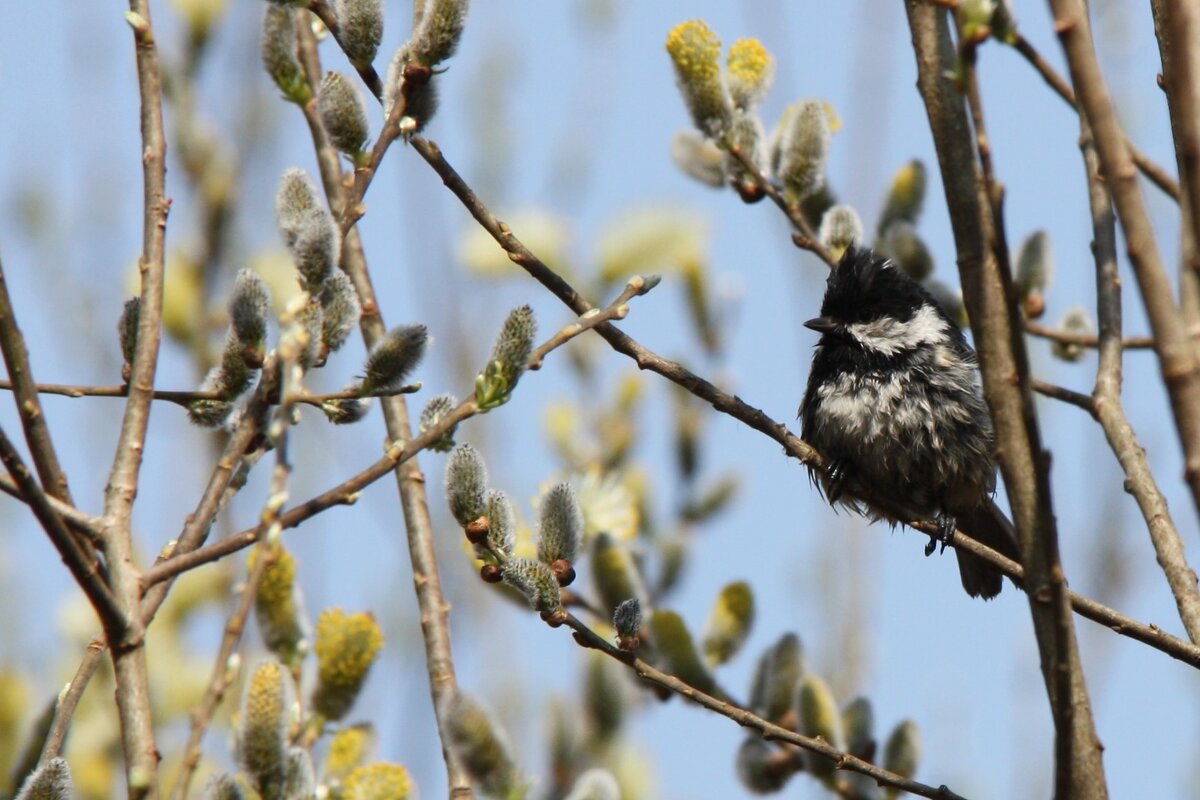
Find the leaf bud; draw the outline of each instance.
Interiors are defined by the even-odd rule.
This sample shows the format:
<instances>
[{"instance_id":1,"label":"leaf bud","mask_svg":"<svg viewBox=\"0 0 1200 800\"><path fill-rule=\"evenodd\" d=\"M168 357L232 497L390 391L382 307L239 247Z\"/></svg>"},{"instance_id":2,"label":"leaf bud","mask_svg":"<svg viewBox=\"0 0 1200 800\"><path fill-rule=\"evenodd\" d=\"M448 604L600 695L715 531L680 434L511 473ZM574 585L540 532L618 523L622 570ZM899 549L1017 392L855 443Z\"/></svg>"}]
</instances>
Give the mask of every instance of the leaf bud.
<instances>
[{"instance_id":1,"label":"leaf bud","mask_svg":"<svg viewBox=\"0 0 1200 800\"><path fill-rule=\"evenodd\" d=\"M777 176L791 200L800 201L820 190L824 185L826 164L831 142L831 129L829 115L824 103L814 100L806 100L793 105L785 114L777 146Z\"/></svg>"},{"instance_id":2,"label":"leaf bud","mask_svg":"<svg viewBox=\"0 0 1200 800\"><path fill-rule=\"evenodd\" d=\"M335 270L325 279L319 298L322 311L322 323L321 340L329 352L335 352L343 346L358 325L361 318L361 305L357 291L347 274L339 270Z\"/></svg>"},{"instance_id":3,"label":"leaf bud","mask_svg":"<svg viewBox=\"0 0 1200 800\"><path fill-rule=\"evenodd\" d=\"M750 707L767 719L779 723L791 708L798 684L805 672L803 650L799 638L793 633L786 633L762 655L757 665L750 697Z\"/></svg>"},{"instance_id":4,"label":"leaf bud","mask_svg":"<svg viewBox=\"0 0 1200 800\"><path fill-rule=\"evenodd\" d=\"M914 159L900 168L894 176L877 227L878 234L882 237L894 223L901 222L915 225L921 213L927 186L926 170L922 161Z\"/></svg>"},{"instance_id":5,"label":"leaf bud","mask_svg":"<svg viewBox=\"0 0 1200 800\"><path fill-rule=\"evenodd\" d=\"M428 331L424 325L413 324L395 327L376 343L367 357L361 391L365 395L378 391L399 388L423 357L428 341Z\"/></svg>"},{"instance_id":6,"label":"leaf bud","mask_svg":"<svg viewBox=\"0 0 1200 800\"><path fill-rule=\"evenodd\" d=\"M543 563L549 565L558 560L575 561L583 538L584 518L574 489L569 483L563 482L551 488L542 499L539 511L537 557Z\"/></svg>"},{"instance_id":7,"label":"leaf bud","mask_svg":"<svg viewBox=\"0 0 1200 800\"><path fill-rule=\"evenodd\" d=\"M687 129L677 132L672 138L670 145L670 152L672 159L678 168L691 178L714 188L722 188L725 183L725 154L709 139L694 130Z\"/></svg>"},{"instance_id":8,"label":"leaf bud","mask_svg":"<svg viewBox=\"0 0 1200 800\"><path fill-rule=\"evenodd\" d=\"M897 725L889 737L884 749L884 763L885 769L910 779L915 774L920 758L921 745L919 733L916 723L911 720L906 720Z\"/></svg>"},{"instance_id":9,"label":"leaf bud","mask_svg":"<svg viewBox=\"0 0 1200 800\"><path fill-rule=\"evenodd\" d=\"M233 776L226 773L222 773L213 777L207 784L204 794L205 800L245 800L246 792L242 785Z\"/></svg>"},{"instance_id":10,"label":"leaf bud","mask_svg":"<svg viewBox=\"0 0 1200 800\"><path fill-rule=\"evenodd\" d=\"M453 517L464 527L480 517L488 514L488 478L486 465L478 450L468 443L464 443L455 449L447 462L445 474L446 497Z\"/></svg>"},{"instance_id":11,"label":"leaf bud","mask_svg":"<svg viewBox=\"0 0 1200 800\"><path fill-rule=\"evenodd\" d=\"M314 647L318 663L318 682L312 698L312 707L327 720L340 720L351 708L383 643L383 636L379 625L369 613L346 614L343 610L336 608L322 612L317 624Z\"/></svg>"},{"instance_id":12,"label":"leaf bud","mask_svg":"<svg viewBox=\"0 0 1200 800\"><path fill-rule=\"evenodd\" d=\"M1051 250L1049 234L1044 230L1038 230L1026 237L1021 244L1018 252L1016 272L1014 283L1019 296L1023 297L1035 293L1044 294L1053 276L1054 264L1053 254Z\"/></svg>"},{"instance_id":13,"label":"leaf bud","mask_svg":"<svg viewBox=\"0 0 1200 800\"><path fill-rule=\"evenodd\" d=\"M469 4L466 0L427 0L425 7L425 11L420 21L415 27L410 46L413 60L418 64L428 67L434 67L452 56L457 48L463 32Z\"/></svg>"},{"instance_id":14,"label":"leaf bud","mask_svg":"<svg viewBox=\"0 0 1200 800\"><path fill-rule=\"evenodd\" d=\"M619 646L625 650L635 650L640 643L639 639L643 621L641 603L637 598L629 598L619 604L613 614L613 625L617 633Z\"/></svg>"},{"instance_id":15,"label":"leaf bud","mask_svg":"<svg viewBox=\"0 0 1200 800\"><path fill-rule=\"evenodd\" d=\"M507 557L512 557L515 549L516 535L515 511L509 498L503 491L493 490L488 493L487 502L487 516L489 523L486 539L488 548Z\"/></svg>"},{"instance_id":16,"label":"leaf bud","mask_svg":"<svg viewBox=\"0 0 1200 800\"><path fill-rule=\"evenodd\" d=\"M548 566L536 560L527 558L512 558L504 565L502 574L504 583L516 589L524 595L533 610L554 614L561 609L561 596L559 584Z\"/></svg>"},{"instance_id":17,"label":"leaf bud","mask_svg":"<svg viewBox=\"0 0 1200 800\"><path fill-rule=\"evenodd\" d=\"M530 306L524 305L510 312L503 325L495 343L485 371L476 377L476 401L482 410L489 410L507 402L526 366L533 348L533 340L536 334L536 321Z\"/></svg>"},{"instance_id":18,"label":"leaf bud","mask_svg":"<svg viewBox=\"0 0 1200 800\"><path fill-rule=\"evenodd\" d=\"M1056 328L1063 333L1074 335L1094 335L1094 328L1090 314L1086 308L1077 305L1067 309ZM1071 342L1053 340L1051 346L1052 353L1057 357L1068 362L1077 362L1082 358L1085 349L1082 345Z\"/></svg>"},{"instance_id":19,"label":"leaf bud","mask_svg":"<svg viewBox=\"0 0 1200 800\"><path fill-rule=\"evenodd\" d=\"M825 681L815 674L809 674L802 679L796 698L796 708L800 725L800 731L806 736L822 738L833 747L840 750L844 748L841 726L841 718L832 693ZM835 770L835 762L827 757L815 754L809 754L806 760L810 771L823 779L827 779Z\"/></svg>"},{"instance_id":20,"label":"leaf bud","mask_svg":"<svg viewBox=\"0 0 1200 800\"><path fill-rule=\"evenodd\" d=\"M118 324L118 333L121 350L125 366L131 367L135 353L140 310L140 297L133 297L125 302ZM128 375L124 379L128 381Z\"/></svg>"},{"instance_id":21,"label":"leaf bud","mask_svg":"<svg viewBox=\"0 0 1200 800\"><path fill-rule=\"evenodd\" d=\"M487 710L471 696L459 691L451 701L449 709L449 737L464 766L483 792L496 797L509 797L520 790L521 780L511 756L507 739Z\"/></svg>"},{"instance_id":22,"label":"leaf bud","mask_svg":"<svg viewBox=\"0 0 1200 800\"><path fill-rule=\"evenodd\" d=\"M22 785L16 796L16 800L72 800L74 796L72 777L68 762L62 758L52 758L32 772Z\"/></svg>"},{"instance_id":23,"label":"leaf bud","mask_svg":"<svg viewBox=\"0 0 1200 800\"><path fill-rule=\"evenodd\" d=\"M374 60L382 39L384 23L383 0L338 0L337 13L341 28L341 45L347 56L356 68L369 66Z\"/></svg>"},{"instance_id":24,"label":"leaf bud","mask_svg":"<svg viewBox=\"0 0 1200 800\"><path fill-rule=\"evenodd\" d=\"M592 581L604 609L612 613L625 601L631 598L644 602L648 596L639 567L628 549L607 532L600 532L592 541L591 557Z\"/></svg>"},{"instance_id":25,"label":"leaf bud","mask_svg":"<svg viewBox=\"0 0 1200 800\"><path fill-rule=\"evenodd\" d=\"M267 6L263 26L261 56L264 68L286 99L299 105L306 104L311 97L311 90L296 56L295 18L291 8L273 3Z\"/></svg>"},{"instance_id":26,"label":"leaf bud","mask_svg":"<svg viewBox=\"0 0 1200 800\"><path fill-rule=\"evenodd\" d=\"M739 780L751 791L757 794L771 794L781 790L798 769L799 761L786 751L763 740L756 735L752 735L743 741L736 754L736 770Z\"/></svg>"},{"instance_id":27,"label":"leaf bud","mask_svg":"<svg viewBox=\"0 0 1200 800\"><path fill-rule=\"evenodd\" d=\"M317 93L317 110L331 142L337 149L357 164L369 137L369 128L365 104L360 90L348 81L341 72L331 71L324 75Z\"/></svg>"},{"instance_id":28,"label":"leaf bud","mask_svg":"<svg viewBox=\"0 0 1200 800\"><path fill-rule=\"evenodd\" d=\"M900 267L905 273L918 282L926 280L934 270L933 258L924 242L911 224L904 221L897 221L888 227L884 233L880 249Z\"/></svg>"},{"instance_id":29,"label":"leaf bud","mask_svg":"<svg viewBox=\"0 0 1200 800\"><path fill-rule=\"evenodd\" d=\"M695 647L693 639L682 619L677 613L664 610L657 610L650 616L649 625L652 644L663 657L667 671L702 692L719 695L720 693L715 680L702 661Z\"/></svg>"},{"instance_id":30,"label":"leaf bud","mask_svg":"<svg viewBox=\"0 0 1200 800\"><path fill-rule=\"evenodd\" d=\"M425 433L437 425L443 417L455 408L458 404L457 398L450 394L444 394L433 397L429 400L421 413L419 425L419 432ZM441 438L431 445L429 449L439 452L446 452L454 448L454 435L457 425L449 428Z\"/></svg>"},{"instance_id":31,"label":"leaf bud","mask_svg":"<svg viewBox=\"0 0 1200 800\"><path fill-rule=\"evenodd\" d=\"M266 283L253 270L244 268L239 271L235 280L229 304L229 310L232 329L238 341L244 345L259 347L265 342L267 333L267 319L270 302L270 295Z\"/></svg>"},{"instance_id":32,"label":"leaf bud","mask_svg":"<svg viewBox=\"0 0 1200 800\"><path fill-rule=\"evenodd\" d=\"M709 664L715 666L727 663L739 652L751 630L755 615L754 597L749 584L742 580L727 585L722 589L710 615L702 641L702 649Z\"/></svg>"},{"instance_id":33,"label":"leaf bud","mask_svg":"<svg viewBox=\"0 0 1200 800\"><path fill-rule=\"evenodd\" d=\"M818 232L818 239L831 253L836 260L840 260L845 251L855 245L863 242L864 229L861 219L853 207L846 204L830 207L822 217Z\"/></svg>"},{"instance_id":34,"label":"leaf bud","mask_svg":"<svg viewBox=\"0 0 1200 800\"><path fill-rule=\"evenodd\" d=\"M874 736L874 714L871 702L865 697L857 697L842 710L841 723L848 752L867 761L873 761L876 747Z\"/></svg>"}]
</instances>

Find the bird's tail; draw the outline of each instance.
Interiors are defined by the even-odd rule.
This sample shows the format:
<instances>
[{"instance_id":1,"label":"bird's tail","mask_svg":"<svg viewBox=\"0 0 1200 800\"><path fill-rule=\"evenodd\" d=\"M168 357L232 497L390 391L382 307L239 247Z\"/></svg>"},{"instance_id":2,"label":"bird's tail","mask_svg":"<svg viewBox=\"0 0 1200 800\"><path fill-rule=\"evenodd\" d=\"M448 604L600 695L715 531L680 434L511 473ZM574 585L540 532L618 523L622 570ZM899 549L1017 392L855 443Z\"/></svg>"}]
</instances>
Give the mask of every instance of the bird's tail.
<instances>
[{"instance_id":1,"label":"bird's tail","mask_svg":"<svg viewBox=\"0 0 1200 800\"><path fill-rule=\"evenodd\" d=\"M970 514L957 518L958 528L964 533L1019 563L1020 558L1014 526L990 498ZM991 599L1001 592L1003 575L997 567L968 552L959 549L957 555L962 585L970 596Z\"/></svg>"}]
</instances>

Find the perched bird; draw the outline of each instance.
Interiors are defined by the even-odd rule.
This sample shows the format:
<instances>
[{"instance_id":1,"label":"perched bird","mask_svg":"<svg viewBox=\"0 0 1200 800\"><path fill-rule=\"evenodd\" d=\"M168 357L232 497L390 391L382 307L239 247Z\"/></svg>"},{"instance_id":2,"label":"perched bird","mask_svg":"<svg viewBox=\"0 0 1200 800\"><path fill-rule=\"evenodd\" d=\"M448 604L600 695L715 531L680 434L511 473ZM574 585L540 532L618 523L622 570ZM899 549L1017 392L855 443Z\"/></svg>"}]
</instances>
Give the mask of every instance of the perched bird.
<instances>
[{"instance_id":1,"label":"perched bird","mask_svg":"<svg viewBox=\"0 0 1200 800\"><path fill-rule=\"evenodd\" d=\"M808 467L828 502L893 524L927 520L936 522L940 533L925 549L929 556L940 539L943 547L956 528L1013 559L1019 558L1013 526L991 499L996 483L993 423L981 395L976 355L935 299L891 262L865 249L850 248L829 275L820 315L804 324L820 334L800 412L803 438L819 450L828 461L824 469ZM1002 575L998 569L968 552L957 551L962 584L970 596L991 599L1002 590Z\"/></svg>"}]
</instances>

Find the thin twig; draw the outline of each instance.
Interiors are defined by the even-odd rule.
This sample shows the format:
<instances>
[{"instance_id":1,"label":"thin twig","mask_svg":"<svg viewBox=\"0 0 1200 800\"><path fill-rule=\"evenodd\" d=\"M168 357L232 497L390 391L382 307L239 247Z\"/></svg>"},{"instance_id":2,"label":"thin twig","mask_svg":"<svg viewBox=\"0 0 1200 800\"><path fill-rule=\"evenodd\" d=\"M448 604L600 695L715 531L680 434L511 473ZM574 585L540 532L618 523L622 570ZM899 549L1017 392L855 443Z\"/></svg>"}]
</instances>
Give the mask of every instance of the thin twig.
<instances>
[{"instance_id":1,"label":"thin twig","mask_svg":"<svg viewBox=\"0 0 1200 800\"><path fill-rule=\"evenodd\" d=\"M1030 320L1024 320L1024 326L1025 332L1031 335L1063 344L1089 348L1099 348L1101 339L1096 335L1075 333L1052 328ZM1153 349L1155 344L1153 337L1129 337L1122 339L1122 349Z\"/></svg>"},{"instance_id":2,"label":"thin twig","mask_svg":"<svg viewBox=\"0 0 1200 800\"><path fill-rule=\"evenodd\" d=\"M719 699L695 688L676 677L661 671L633 654L615 647L573 615L566 614L565 625L572 629L575 641L581 646L597 650L627 666L644 681L666 689L760 734L765 740L790 744L833 761L836 769L858 773L869 777L879 785L903 790L920 796L942 800L964 800L961 796L944 786L934 787L906 778L832 746L822 738L809 737L775 724L745 709Z\"/></svg>"},{"instance_id":3,"label":"thin twig","mask_svg":"<svg viewBox=\"0 0 1200 800\"><path fill-rule=\"evenodd\" d=\"M612 321L624 319L628 312L628 301L634 297L643 295L659 283L657 279L649 280L639 275L630 279L622 293L614 302L604 309L593 309L581 315L578 320L564 327L542 345L533 351L527 365L528 370L535 371L540 369L547 354L565 343L598 325Z\"/></svg>"},{"instance_id":4,"label":"thin twig","mask_svg":"<svg viewBox=\"0 0 1200 800\"><path fill-rule=\"evenodd\" d=\"M1040 394L1078 407L1087 412L1092 416L1096 417L1096 405L1093 396L1074 391L1061 386L1034 378L1030 380L1032 390Z\"/></svg>"},{"instance_id":5,"label":"thin twig","mask_svg":"<svg viewBox=\"0 0 1200 800\"><path fill-rule=\"evenodd\" d=\"M38 762L41 766L60 755L76 708L92 676L99 665L107 649L103 639L97 637L88 644L85 656L78 667L74 676L56 703L55 714L43 745Z\"/></svg>"},{"instance_id":6,"label":"thin twig","mask_svg":"<svg viewBox=\"0 0 1200 800\"><path fill-rule=\"evenodd\" d=\"M36 384L36 390L41 393L75 398L92 397L124 398L128 396L128 385L114 386L95 386L60 384ZM422 388L420 382L393 389L385 389L365 394L349 389L336 392L319 394L307 394L291 399L297 403L319 406L327 401L366 398L376 398L415 393ZM172 403L186 407L193 402L204 400L221 400L226 399L220 392L206 391L155 390L151 393L153 399ZM0 380L0 390L10 390L14 387L10 381ZM267 398L272 403L278 402L278 398Z\"/></svg>"},{"instance_id":7,"label":"thin twig","mask_svg":"<svg viewBox=\"0 0 1200 800\"><path fill-rule=\"evenodd\" d=\"M98 543L102 534L102 521L97 517L87 514L79 509L63 501L46 494L47 499L53 511L61 517L70 527L74 531L82 534L94 543ZM21 490L9 475L0 474L0 490L21 502L29 502Z\"/></svg>"}]
</instances>

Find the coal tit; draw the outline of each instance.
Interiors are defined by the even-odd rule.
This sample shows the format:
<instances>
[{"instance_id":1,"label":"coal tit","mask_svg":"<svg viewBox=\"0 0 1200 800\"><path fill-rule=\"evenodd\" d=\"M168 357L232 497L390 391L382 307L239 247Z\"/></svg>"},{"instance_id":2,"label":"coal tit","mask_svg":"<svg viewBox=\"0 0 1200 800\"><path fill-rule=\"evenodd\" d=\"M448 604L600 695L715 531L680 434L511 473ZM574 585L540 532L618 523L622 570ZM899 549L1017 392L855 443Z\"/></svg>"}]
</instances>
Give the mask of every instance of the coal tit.
<instances>
[{"instance_id":1,"label":"coal tit","mask_svg":"<svg viewBox=\"0 0 1200 800\"><path fill-rule=\"evenodd\" d=\"M993 423L981 394L975 353L934 297L890 261L864 249L850 248L829 275L820 316L804 324L820 334L800 412L803 438L820 451L827 461L825 468L808 467L811 475L829 502L893 524L927 520L937 522L942 547L956 528L1019 562L1013 526L991 500L996 484ZM960 549L957 553L963 587L971 596L989 599L1001 592L1003 576L994 566ZM932 553L937 540L931 539L925 555Z\"/></svg>"}]
</instances>

